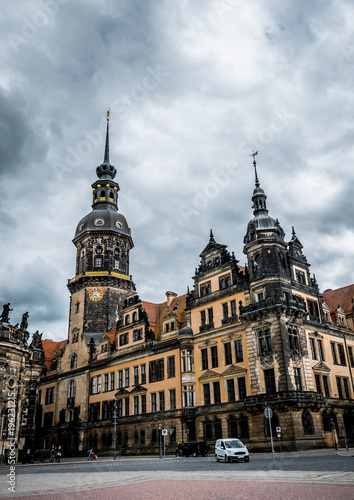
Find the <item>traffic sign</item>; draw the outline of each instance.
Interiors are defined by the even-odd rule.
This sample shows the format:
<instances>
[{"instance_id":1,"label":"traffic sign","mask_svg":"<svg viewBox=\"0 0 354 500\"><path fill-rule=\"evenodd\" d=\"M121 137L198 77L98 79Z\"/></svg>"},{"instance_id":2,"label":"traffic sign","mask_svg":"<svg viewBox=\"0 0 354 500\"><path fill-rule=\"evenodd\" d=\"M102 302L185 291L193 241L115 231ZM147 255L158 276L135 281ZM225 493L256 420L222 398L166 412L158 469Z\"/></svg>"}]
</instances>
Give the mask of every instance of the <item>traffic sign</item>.
<instances>
[{"instance_id":1,"label":"traffic sign","mask_svg":"<svg viewBox=\"0 0 354 500\"><path fill-rule=\"evenodd\" d=\"M162 435L165 436L167 435L168 431L167 429L162 429Z\"/></svg>"},{"instance_id":2,"label":"traffic sign","mask_svg":"<svg viewBox=\"0 0 354 500\"><path fill-rule=\"evenodd\" d=\"M273 411L270 409L272 408L266 407L264 411L264 413L265 417L269 420L271 419L273 415Z\"/></svg>"},{"instance_id":3,"label":"traffic sign","mask_svg":"<svg viewBox=\"0 0 354 500\"><path fill-rule=\"evenodd\" d=\"M279 426L276 427L276 432L279 433L281 433L281 427Z\"/></svg>"}]
</instances>

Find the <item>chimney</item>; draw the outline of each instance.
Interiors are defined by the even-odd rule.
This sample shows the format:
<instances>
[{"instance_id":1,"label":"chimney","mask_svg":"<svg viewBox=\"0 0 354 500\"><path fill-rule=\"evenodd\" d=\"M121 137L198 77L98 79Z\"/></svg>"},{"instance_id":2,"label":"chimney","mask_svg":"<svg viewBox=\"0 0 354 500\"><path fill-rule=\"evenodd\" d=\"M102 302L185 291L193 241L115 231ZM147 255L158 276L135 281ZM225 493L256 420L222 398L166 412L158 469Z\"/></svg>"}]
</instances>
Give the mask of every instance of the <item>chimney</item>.
<instances>
[{"instance_id":1,"label":"chimney","mask_svg":"<svg viewBox=\"0 0 354 500\"><path fill-rule=\"evenodd\" d=\"M171 307L170 306L174 298L177 297L177 294L173 292L169 291L166 292L167 302L167 307Z\"/></svg>"}]
</instances>

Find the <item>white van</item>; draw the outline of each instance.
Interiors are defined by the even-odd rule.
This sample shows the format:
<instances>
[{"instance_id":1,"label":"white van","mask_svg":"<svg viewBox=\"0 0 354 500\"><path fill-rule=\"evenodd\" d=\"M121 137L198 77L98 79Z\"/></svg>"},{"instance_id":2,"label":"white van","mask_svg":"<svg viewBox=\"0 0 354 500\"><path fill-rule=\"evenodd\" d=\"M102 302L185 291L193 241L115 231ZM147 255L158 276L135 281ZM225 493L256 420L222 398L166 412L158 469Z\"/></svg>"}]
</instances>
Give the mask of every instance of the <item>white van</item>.
<instances>
[{"instance_id":1,"label":"white van","mask_svg":"<svg viewBox=\"0 0 354 500\"><path fill-rule=\"evenodd\" d=\"M234 439L221 439L216 441L215 448L215 458L218 463L221 460L231 462L235 460L244 460L245 462L249 462L249 452L246 446L238 439L232 438Z\"/></svg>"}]
</instances>

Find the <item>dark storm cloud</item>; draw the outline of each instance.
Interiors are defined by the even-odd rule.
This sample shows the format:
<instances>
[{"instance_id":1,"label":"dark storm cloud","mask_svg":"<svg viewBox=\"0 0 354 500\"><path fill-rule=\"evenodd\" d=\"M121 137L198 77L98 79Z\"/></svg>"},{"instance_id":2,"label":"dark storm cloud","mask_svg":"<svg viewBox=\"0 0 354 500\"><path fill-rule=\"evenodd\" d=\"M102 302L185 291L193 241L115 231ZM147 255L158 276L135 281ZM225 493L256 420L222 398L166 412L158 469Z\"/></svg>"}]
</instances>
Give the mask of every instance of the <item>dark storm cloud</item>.
<instances>
[{"instance_id":1,"label":"dark storm cloud","mask_svg":"<svg viewBox=\"0 0 354 500\"><path fill-rule=\"evenodd\" d=\"M260 183L267 193L270 216L278 217L289 241L293 224L322 289L339 287L354 281L354 273L343 264L353 259L354 229L352 220L353 162L352 76L354 60L354 43L350 21L354 6L348 1L308 2L201 0L190 2L171 2L166 0L18 1L7 5L0 20L1 37L0 114L0 195L1 253L0 282L2 286L1 300L16 302L16 322L25 310L30 310L30 328L43 330L52 338L65 338L69 305L66 281L74 275L75 249L71 241L78 221L91 210L91 184L95 179L95 168L103 159L106 109L111 108L111 161L117 167L120 190L119 207L131 227L135 246L131 254L131 271L140 296L146 300L163 302L165 289L184 294L212 228L217 241L226 245L244 265L243 240L248 221L252 218L253 167L249 156L253 149L259 149L258 164Z\"/></svg>"}]
</instances>

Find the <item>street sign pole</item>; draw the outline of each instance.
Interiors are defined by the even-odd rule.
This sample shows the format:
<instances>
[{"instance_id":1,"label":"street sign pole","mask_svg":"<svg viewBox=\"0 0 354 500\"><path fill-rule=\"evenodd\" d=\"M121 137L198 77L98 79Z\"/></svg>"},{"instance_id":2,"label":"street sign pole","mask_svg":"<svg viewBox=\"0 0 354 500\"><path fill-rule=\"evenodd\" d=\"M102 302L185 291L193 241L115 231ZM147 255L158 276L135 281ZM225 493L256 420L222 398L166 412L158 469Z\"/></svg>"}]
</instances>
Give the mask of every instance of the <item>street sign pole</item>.
<instances>
[{"instance_id":1,"label":"street sign pole","mask_svg":"<svg viewBox=\"0 0 354 500\"><path fill-rule=\"evenodd\" d=\"M268 419L269 423L270 433L271 441L271 445L273 460L273 465L275 469L275 457L273 440L272 431L271 420L273 413L273 412L270 407L266 407L264 411L264 414L267 419Z\"/></svg>"},{"instance_id":2,"label":"street sign pole","mask_svg":"<svg viewBox=\"0 0 354 500\"><path fill-rule=\"evenodd\" d=\"M162 459L162 431L161 433L162 429L162 425L160 422L159 427L159 435L160 451L160 459Z\"/></svg>"}]
</instances>

